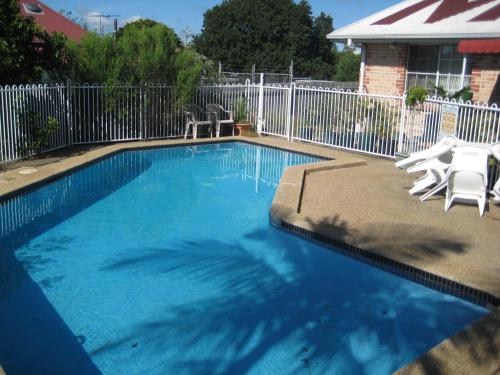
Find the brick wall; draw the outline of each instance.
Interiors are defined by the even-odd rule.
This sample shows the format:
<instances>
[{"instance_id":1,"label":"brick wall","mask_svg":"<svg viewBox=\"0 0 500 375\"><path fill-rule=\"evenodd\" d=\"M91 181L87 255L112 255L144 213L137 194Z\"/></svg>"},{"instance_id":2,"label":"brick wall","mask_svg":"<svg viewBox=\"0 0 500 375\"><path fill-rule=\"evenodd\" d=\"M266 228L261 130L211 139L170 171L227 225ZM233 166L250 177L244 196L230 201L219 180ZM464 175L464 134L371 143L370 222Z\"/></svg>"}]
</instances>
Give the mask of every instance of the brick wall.
<instances>
[{"instance_id":1,"label":"brick wall","mask_svg":"<svg viewBox=\"0 0 500 375\"><path fill-rule=\"evenodd\" d=\"M500 71L500 54L479 54L471 56L471 89L474 93L473 100L483 102L498 102L498 93L495 93L495 88L498 83Z\"/></svg>"},{"instance_id":2,"label":"brick wall","mask_svg":"<svg viewBox=\"0 0 500 375\"><path fill-rule=\"evenodd\" d=\"M365 45L366 51L366 56L365 73L363 85L364 89L369 93L375 94L398 95L402 95L404 91L408 53L408 45L372 44Z\"/></svg>"}]
</instances>

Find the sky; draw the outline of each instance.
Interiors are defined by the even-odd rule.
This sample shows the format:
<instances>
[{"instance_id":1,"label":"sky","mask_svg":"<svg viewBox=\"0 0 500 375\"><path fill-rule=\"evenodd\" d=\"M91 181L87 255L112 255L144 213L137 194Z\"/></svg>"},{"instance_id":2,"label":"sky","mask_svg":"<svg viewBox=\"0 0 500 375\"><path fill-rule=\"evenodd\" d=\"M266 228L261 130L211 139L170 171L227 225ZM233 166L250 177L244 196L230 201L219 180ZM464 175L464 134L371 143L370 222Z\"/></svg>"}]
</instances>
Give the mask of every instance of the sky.
<instances>
[{"instance_id":1,"label":"sky","mask_svg":"<svg viewBox=\"0 0 500 375\"><path fill-rule=\"evenodd\" d=\"M166 24L174 29L181 37L185 35L184 31L188 26L192 34L196 34L200 32L203 22L203 13L208 9L221 2L221 0L169 0L165 1L143 0L113 0L109 1L95 0L43 0L46 4L56 10L64 9L71 12L75 15L85 19L90 26L98 25L99 19L95 14L110 15L117 15L120 25L141 18L150 18ZM334 27L337 29L399 2L401 0L309 0L313 10L313 15L319 15L322 11L331 15L334 21ZM104 21L109 28L112 24L112 20Z\"/></svg>"}]
</instances>

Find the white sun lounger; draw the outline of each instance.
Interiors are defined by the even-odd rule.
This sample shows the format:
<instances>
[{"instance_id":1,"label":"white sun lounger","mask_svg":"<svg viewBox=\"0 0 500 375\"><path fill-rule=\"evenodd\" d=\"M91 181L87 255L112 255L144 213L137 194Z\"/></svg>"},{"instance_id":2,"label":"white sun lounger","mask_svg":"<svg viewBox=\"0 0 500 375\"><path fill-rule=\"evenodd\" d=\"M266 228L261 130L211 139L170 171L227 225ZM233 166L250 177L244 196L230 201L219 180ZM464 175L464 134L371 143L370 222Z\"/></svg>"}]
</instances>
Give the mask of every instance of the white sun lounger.
<instances>
[{"instance_id":1,"label":"white sun lounger","mask_svg":"<svg viewBox=\"0 0 500 375\"><path fill-rule=\"evenodd\" d=\"M459 147L454 150L453 160L447 175L448 181L445 203L445 211L448 211L454 201L469 202L477 202L481 216L483 215L487 199L488 160L489 152L483 148L473 147Z\"/></svg>"},{"instance_id":2,"label":"white sun lounger","mask_svg":"<svg viewBox=\"0 0 500 375\"><path fill-rule=\"evenodd\" d=\"M444 181L446 173L451 163L452 157L452 149L457 140L455 137L449 137L452 139L447 139L447 142L443 142L439 148L435 148L426 160L417 163L407 169L407 173L414 173L423 171L427 171L425 175L415 181L413 186L409 191L410 194L415 194L424 190L436 184L439 185Z\"/></svg>"},{"instance_id":3,"label":"white sun lounger","mask_svg":"<svg viewBox=\"0 0 500 375\"><path fill-rule=\"evenodd\" d=\"M406 169L418 163L419 163L443 153L443 149L449 151L454 146L457 141L457 138L453 136L445 136L438 142L429 148L418 152L411 153L409 157L399 161L395 163L396 167L403 169Z\"/></svg>"}]
</instances>

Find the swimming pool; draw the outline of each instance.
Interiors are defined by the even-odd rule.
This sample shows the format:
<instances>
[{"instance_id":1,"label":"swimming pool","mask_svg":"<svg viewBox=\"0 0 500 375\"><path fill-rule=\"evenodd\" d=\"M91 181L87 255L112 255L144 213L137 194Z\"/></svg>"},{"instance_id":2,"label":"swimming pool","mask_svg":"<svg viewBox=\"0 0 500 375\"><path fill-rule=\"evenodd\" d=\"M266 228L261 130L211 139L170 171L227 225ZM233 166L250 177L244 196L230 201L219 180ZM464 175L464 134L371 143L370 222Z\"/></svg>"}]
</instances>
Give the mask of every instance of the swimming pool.
<instances>
[{"instance_id":1,"label":"swimming pool","mask_svg":"<svg viewBox=\"0 0 500 375\"><path fill-rule=\"evenodd\" d=\"M338 254L325 248L270 227L268 213L281 173L286 166L318 161L312 157L238 142L207 145L131 151L117 154L0 205L0 364L8 374L167 374L295 374L388 374L411 361L435 345L485 314L486 310L462 300L435 291Z\"/></svg>"}]
</instances>

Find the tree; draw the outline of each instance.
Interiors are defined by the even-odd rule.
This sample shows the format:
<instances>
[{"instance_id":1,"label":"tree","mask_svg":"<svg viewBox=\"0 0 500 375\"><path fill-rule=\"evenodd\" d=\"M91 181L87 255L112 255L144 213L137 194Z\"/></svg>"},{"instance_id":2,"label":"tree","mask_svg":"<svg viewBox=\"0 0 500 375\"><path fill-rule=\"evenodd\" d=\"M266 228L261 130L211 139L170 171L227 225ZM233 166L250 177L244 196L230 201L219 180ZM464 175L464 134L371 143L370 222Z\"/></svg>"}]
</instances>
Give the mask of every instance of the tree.
<instances>
[{"instance_id":1,"label":"tree","mask_svg":"<svg viewBox=\"0 0 500 375\"><path fill-rule=\"evenodd\" d=\"M94 82L107 84L111 94L115 95L119 90L112 90L123 83L136 85L143 84L169 84L177 88L179 102L184 103L189 101L200 81L200 76L210 68L211 64L191 48L183 48L177 35L171 28L152 20L139 20L126 25L117 32L116 38L111 35L100 36L95 33L89 33L81 39L80 45L70 42L70 47L75 64L74 79L81 82Z\"/></svg>"},{"instance_id":2,"label":"tree","mask_svg":"<svg viewBox=\"0 0 500 375\"><path fill-rule=\"evenodd\" d=\"M47 78L58 77L66 71L68 63L65 47L65 36L57 33L50 35L30 18L23 17L19 11L19 4L17 0L5 0L0 3L0 84L33 83L39 81L44 73Z\"/></svg>"},{"instance_id":3,"label":"tree","mask_svg":"<svg viewBox=\"0 0 500 375\"><path fill-rule=\"evenodd\" d=\"M293 59L295 70L298 75L312 75L318 78L330 78L333 74L334 51L332 46L326 38L326 33L333 30L331 17L323 13L317 18L313 19L311 8L308 2L303 0L296 4L293 0L272 1L268 0L226 0L205 12L202 32L193 39L193 44L196 50L214 61L222 61L224 64L242 69L249 69L254 63L259 67L273 67L285 70Z\"/></svg>"},{"instance_id":4,"label":"tree","mask_svg":"<svg viewBox=\"0 0 500 375\"><path fill-rule=\"evenodd\" d=\"M165 25L154 20L148 19L138 19L138 20L131 22L127 23L122 27L117 30L117 37L119 38L127 31L133 28L148 29L156 26L160 26L164 27L170 31L175 34L173 30L169 28ZM180 47L180 41L179 39L178 44Z\"/></svg>"},{"instance_id":5,"label":"tree","mask_svg":"<svg viewBox=\"0 0 500 375\"><path fill-rule=\"evenodd\" d=\"M337 63L335 69L335 74L334 79L338 81L349 82L359 81L359 74L361 59L360 55L355 53L351 50L344 50L344 51L337 53Z\"/></svg>"},{"instance_id":6,"label":"tree","mask_svg":"<svg viewBox=\"0 0 500 375\"><path fill-rule=\"evenodd\" d=\"M207 66L207 62L203 60L203 58L191 48L185 48L177 55L175 65L177 72L177 76L175 84L177 90L178 100L180 104L187 104L190 100L194 92L199 84L201 75L203 74Z\"/></svg>"},{"instance_id":7,"label":"tree","mask_svg":"<svg viewBox=\"0 0 500 375\"><path fill-rule=\"evenodd\" d=\"M135 84L142 82L149 83L158 83L175 82L176 77L175 58L180 49L180 42L174 31L166 26L151 20L140 20L129 24L120 29L115 40L114 36L108 35L100 36L96 33L89 33L81 39L80 45L70 43L76 61L75 72L75 79L80 81L106 83L117 82Z\"/></svg>"},{"instance_id":8,"label":"tree","mask_svg":"<svg viewBox=\"0 0 500 375\"><path fill-rule=\"evenodd\" d=\"M162 24L156 24L149 26L143 26L143 20L139 20L124 27L121 34L117 39L117 62L120 73L119 77L121 81L157 83L174 82L176 74L175 59L180 47L180 40L172 29Z\"/></svg>"}]
</instances>

